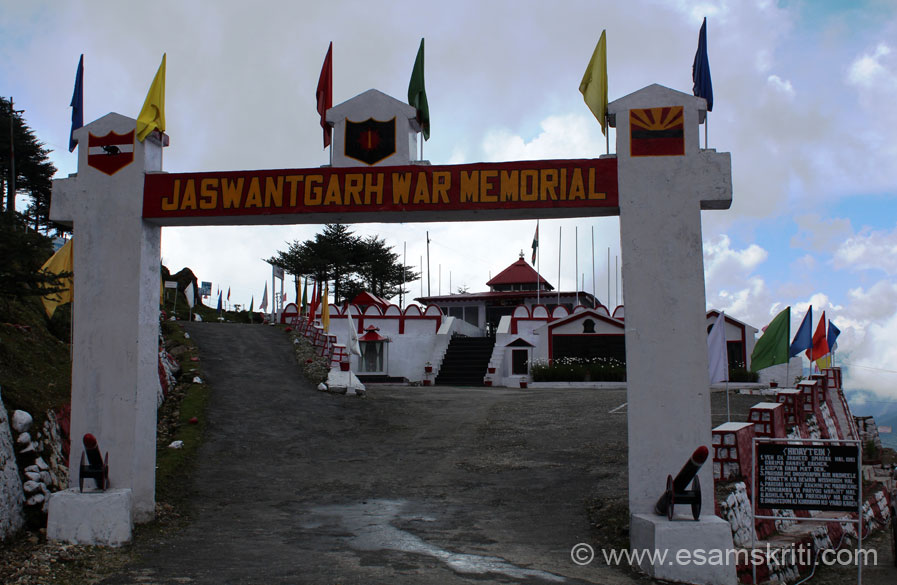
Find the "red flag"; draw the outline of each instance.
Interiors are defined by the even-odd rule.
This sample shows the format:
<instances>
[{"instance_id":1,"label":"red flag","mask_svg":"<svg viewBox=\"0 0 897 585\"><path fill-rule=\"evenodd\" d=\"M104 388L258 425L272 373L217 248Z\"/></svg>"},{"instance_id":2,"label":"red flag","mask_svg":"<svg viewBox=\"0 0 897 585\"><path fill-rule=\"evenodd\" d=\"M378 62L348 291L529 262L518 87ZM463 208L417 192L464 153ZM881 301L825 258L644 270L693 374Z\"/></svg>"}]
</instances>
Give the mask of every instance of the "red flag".
<instances>
[{"instance_id":1,"label":"red flag","mask_svg":"<svg viewBox=\"0 0 897 585\"><path fill-rule=\"evenodd\" d=\"M827 337L825 313L824 310L812 339L812 347L805 353L811 362L829 353Z\"/></svg>"},{"instance_id":2,"label":"red flag","mask_svg":"<svg viewBox=\"0 0 897 585\"><path fill-rule=\"evenodd\" d=\"M310 303L308 308L309 310L309 315L310 319L314 319L315 314L317 306L317 282L313 280L313 289Z\"/></svg>"},{"instance_id":3,"label":"red flag","mask_svg":"<svg viewBox=\"0 0 897 585\"><path fill-rule=\"evenodd\" d=\"M231 291L229 286L227 296L227 300L229 301L230 299Z\"/></svg>"},{"instance_id":4,"label":"red flag","mask_svg":"<svg viewBox=\"0 0 897 585\"><path fill-rule=\"evenodd\" d=\"M317 109L320 116L320 124L323 129L323 140L324 148L328 147L331 143L332 128L326 123L326 111L332 107L332 42L331 42L323 64L316 91Z\"/></svg>"}]
</instances>

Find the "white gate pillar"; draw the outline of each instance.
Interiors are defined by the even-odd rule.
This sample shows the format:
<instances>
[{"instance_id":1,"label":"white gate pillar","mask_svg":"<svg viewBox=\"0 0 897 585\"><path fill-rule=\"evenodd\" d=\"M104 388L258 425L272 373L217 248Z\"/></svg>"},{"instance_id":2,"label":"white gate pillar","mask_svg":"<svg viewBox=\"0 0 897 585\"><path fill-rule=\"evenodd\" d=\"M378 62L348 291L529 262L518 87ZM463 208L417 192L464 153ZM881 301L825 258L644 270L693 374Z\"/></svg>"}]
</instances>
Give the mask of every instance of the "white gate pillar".
<instances>
[{"instance_id":1,"label":"white gate pillar","mask_svg":"<svg viewBox=\"0 0 897 585\"><path fill-rule=\"evenodd\" d=\"M110 482L113 489L131 489L133 521L141 522L154 518L156 411L159 388L158 354L161 227L142 220L144 173L162 170L162 140L168 138L155 133L142 142L134 138L135 120L113 112L74 132L78 143L78 173L65 179L54 180L50 219L73 225L74 264L73 347L69 486L77 486L83 434L95 434L102 452L109 454Z\"/></svg>"},{"instance_id":2,"label":"white gate pillar","mask_svg":"<svg viewBox=\"0 0 897 585\"><path fill-rule=\"evenodd\" d=\"M712 462L706 462L699 474L702 490L702 514L699 523L692 519L690 506L679 506L675 521L656 515L653 507L665 489L668 474L675 476L698 446L711 446L710 394L706 337L706 316L700 209L727 209L732 197L730 154L700 149L698 129L706 109L705 100L657 85L653 85L608 104L616 126L628 396L629 502L631 517L631 545L633 549L668 549L671 559L676 549L731 548L732 538L728 523L714 515ZM671 565L640 567L656 577L692 583L735 583L735 567Z\"/></svg>"}]
</instances>

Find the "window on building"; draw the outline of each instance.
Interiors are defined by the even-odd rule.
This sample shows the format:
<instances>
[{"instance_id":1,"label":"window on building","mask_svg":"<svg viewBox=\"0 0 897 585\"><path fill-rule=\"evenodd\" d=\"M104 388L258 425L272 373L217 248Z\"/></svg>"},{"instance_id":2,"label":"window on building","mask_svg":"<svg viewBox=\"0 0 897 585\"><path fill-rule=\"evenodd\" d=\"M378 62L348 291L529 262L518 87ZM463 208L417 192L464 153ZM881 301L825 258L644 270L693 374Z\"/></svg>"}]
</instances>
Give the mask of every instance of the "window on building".
<instances>
[{"instance_id":1,"label":"window on building","mask_svg":"<svg viewBox=\"0 0 897 585\"><path fill-rule=\"evenodd\" d=\"M479 307L475 306L469 306L464 308L464 320L468 323L476 327L479 327Z\"/></svg>"}]
</instances>

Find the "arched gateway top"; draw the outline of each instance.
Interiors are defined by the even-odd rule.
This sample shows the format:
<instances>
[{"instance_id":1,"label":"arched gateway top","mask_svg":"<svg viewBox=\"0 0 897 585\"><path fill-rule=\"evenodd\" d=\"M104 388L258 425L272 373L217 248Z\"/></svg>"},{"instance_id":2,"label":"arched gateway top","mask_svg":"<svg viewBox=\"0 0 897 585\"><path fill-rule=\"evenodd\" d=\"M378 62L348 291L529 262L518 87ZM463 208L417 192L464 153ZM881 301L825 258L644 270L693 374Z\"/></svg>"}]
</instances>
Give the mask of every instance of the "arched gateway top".
<instances>
[{"instance_id":1,"label":"arched gateway top","mask_svg":"<svg viewBox=\"0 0 897 585\"><path fill-rule=\"evenodd\" d=\"M71 431L75 439L90 431L110 451L112 486L132 490L134 519L145 520L153 516L159 284L160 226L289 223L442 221L620 215L625 300L630 462L629 477L630 510L633 514L633 547L653 548L657 527L650 527L653 504L667 479L699 444L711 444L700 209L725 209L731 204L731 162L728 154L699 149L697 129L707 105L702 99L654 85L608 104L617 132L617 154L596 159L533 161L432 166L400 157L378 147L375 125L347 130L348 121L384 120L338 106L331 113L347 112L342 136L361 142L355 167L166 174L161 170L162 134L138 143L134 138L135 120L112 113L78 130L79 173L54 182L50 219L74 224L75 281ZM414 130L409 111L378 91L368 96L387 108L397 108L396 121ZM704 510L712 510L712 490L705 490ZM712 486L709 466L704 466L702 482ZM709 533L703 518L694 532ZM340 121L327 117L339 129ZM73 448L73 461L81 455Z\"/></svg>"}]
</instances>

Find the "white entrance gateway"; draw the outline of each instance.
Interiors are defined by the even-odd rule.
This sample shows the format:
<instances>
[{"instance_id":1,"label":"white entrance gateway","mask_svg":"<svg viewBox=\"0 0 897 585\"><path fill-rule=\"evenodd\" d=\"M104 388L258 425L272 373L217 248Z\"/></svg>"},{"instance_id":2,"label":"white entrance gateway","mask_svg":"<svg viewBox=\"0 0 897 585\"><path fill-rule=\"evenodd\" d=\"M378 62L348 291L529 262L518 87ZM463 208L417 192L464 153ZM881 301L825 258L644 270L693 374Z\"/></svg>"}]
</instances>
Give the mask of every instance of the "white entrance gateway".
<instances>
[{"instance_id":1,"label":"white entrance gateway","mask_svg":"<svg viewBox=\"0 0 897 585\"><path fill-rule=\"evenodd\" d=\"M713 490L704 489L701 521L660 517L653 510L670 474L675 474L699 445L711 445L710 395L707 364L701 209L728 209L732 199L730 154L699 149L698 129L706 113L706 100L653 84L609 104L609 113L617 131L616 154L595 159L433 166L413 159L419 128L408 105L372 89L328 111L328 122L335 126L333 168L268 171L166 174L162 170L163 134L136 142L134 119L111 113L74 132L79 144L78 174L54 181L51 220L74 224L75 289L71 421L72 463L80 459L80 437L90 431L109 454L111 486L130 504L133 521L151 520L154 510L160 237L164 225L221 225L293 223L443 221L620 215L626 310L625 328L629 411L629 495L632 549L693 549L733 548L729 524L713 515ZM72 512L96 504L91 495L68 491L52 497L49 522L55 535L86 534L82 541L107 542L100 533L83 530L84 515ZM641 567L657 577L695 583L735 583L735 566L673 565ZM709 464L698 474L705 487L714 485ZM71 466L70 485L77 485L77 466Z\"/></svg>"}]
</instances>

